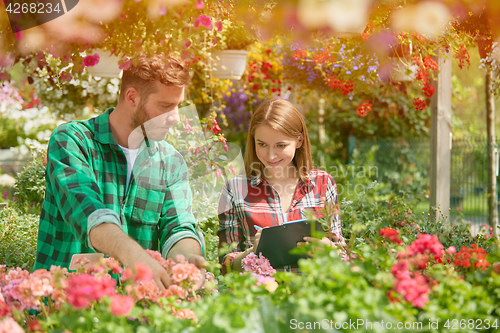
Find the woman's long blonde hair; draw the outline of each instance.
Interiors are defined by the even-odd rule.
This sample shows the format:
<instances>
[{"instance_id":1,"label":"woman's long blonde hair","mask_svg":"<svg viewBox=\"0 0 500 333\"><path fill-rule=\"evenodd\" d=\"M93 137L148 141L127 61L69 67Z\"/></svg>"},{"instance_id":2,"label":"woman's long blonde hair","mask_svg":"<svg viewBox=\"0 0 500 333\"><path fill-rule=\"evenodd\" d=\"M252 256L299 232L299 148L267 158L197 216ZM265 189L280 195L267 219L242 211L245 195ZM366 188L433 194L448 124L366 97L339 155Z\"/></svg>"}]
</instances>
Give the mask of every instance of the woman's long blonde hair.
<instances>
[{"instance_id":1,"label":"woman's long blonde hair","mask_svg":"<svg viewBox=\"0 0 500 333\"><path fill-rule=\"evenodd\" d=\"M247 176L254 174L259 176L263 174L264 170L264 166L257 157L255 143L255 131L258 126L263 125L267 125L280 132L289 136L297 138L302 134L303 140L302 145L297 149L294 157L293 162L299 172L300 178L304 181L308 178L310 171L313 168L310 141L304 119L301 113L292 103L285 99L272 99L262 102L252 116L250 123L247 140L244 162Z\"/></svg>"}]
</instances>

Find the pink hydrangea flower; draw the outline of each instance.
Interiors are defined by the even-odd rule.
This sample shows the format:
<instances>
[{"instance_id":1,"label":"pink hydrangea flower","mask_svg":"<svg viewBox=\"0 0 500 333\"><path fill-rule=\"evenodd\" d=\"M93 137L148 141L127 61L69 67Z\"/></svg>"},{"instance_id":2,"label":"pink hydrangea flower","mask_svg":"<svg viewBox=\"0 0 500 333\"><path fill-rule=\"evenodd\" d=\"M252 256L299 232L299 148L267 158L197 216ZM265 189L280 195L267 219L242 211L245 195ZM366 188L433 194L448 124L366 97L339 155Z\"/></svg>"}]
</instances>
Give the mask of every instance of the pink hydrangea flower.
<instances>
[{"instance_id":1,"label":"pink hydrangea flower","mask_svg":"<svg viewBox=\"0 0 500 333\"><path fill-rule=\"evenodd\" d=\"M99 55L96 52L94 55L90 55L86 56L83 60L85 67L89 67L94 66L98 64L100 59Z\"/></svg>"},{"instance_id":2,"label":"pink hydrangea flower","mask_svg":"<svg viewBox=\"0 0 500 333\"><path fill-rule=\"evenodd\" d=\"M111 311L113 315L117 316L124 315L124 316L128 315L134 306L134 302L132 298L130 296L126 295L117 295L119 294L111 296L110 301L111 299Z\"/></svg>"},{"instance_id":3,"label":"pink hydrangea flower","mask_svg":"<svg viewBox=\"0 0 500 333\"><path fill-rule=\"evenodd\" d=\"M260 254L259 254L258 258L255 253L251 253L245 257L242 261L242 266L245 271L249 271L255 273L259 275L271 275L276 273L276 270L272 268L268 260Z\"/></svg>"}]
</instances>

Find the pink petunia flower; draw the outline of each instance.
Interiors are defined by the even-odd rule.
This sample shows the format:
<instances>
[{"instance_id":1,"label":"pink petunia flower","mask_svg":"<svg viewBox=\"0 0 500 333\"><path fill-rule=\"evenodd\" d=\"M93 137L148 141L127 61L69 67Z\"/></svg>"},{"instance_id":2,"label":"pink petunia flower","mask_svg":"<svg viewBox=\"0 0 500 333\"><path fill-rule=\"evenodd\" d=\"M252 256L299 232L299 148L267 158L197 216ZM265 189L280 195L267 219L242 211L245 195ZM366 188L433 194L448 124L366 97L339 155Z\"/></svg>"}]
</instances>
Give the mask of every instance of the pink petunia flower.
<instances>
[{"instance_id":1,"label":"pink petunia flower","mask_svg":"<svg viewBox=\"0 0 500 333\"><path fill-rule=\"evenodd\" d=\"M200 24L206 27L210 27L212 23L211 18L205 15L201 15L199 18L200 22Z\"/></svg>"},{"instance_id":2,"label":"pink petunia flower","mask_svg":"<svg viewBox=\"0 0 500 333\"><path fill-rule=\"evenodd\" d=\"M94 55L90 55L86 56L83 60L85 67L90 67L94 66L98 64L100 59L99 55L96 52Z\"/></svg>"}]
</instances>

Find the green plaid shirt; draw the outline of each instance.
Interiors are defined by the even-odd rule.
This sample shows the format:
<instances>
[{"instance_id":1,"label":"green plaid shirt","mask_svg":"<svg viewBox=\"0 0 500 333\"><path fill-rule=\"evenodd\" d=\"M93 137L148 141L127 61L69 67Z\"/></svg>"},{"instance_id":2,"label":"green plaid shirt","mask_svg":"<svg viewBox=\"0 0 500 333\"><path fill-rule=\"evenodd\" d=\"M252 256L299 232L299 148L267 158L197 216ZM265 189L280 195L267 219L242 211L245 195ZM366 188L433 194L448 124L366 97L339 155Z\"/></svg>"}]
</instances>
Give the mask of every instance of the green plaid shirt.
<instances>
[{"instance_id":1,"label":"green plaid shirt","mask_svg":"<svg viewBox=\"0 0 500 333\"><path fill-rule=\"evenodd\" d=\"M109 115L115 108L111 108L98 117L83 121L73 121L59 126L52 134L48 145L46 177L47 186L40 219L35 270L42 268L50 269L51 264L68 268L72 255L79 253L95 253L88 237L90 230L103 223L114 223L146 249L160 250L164 258L176 242L184 238L193 238L202 243L195 230L195 220L191 210L192 199L189 184L189 173L183 158L172 146L165 142L143 141L136 159L128 188L126 188L127 162L124 153L113 138L109 122Z\"/></svg>"}]
</instances>

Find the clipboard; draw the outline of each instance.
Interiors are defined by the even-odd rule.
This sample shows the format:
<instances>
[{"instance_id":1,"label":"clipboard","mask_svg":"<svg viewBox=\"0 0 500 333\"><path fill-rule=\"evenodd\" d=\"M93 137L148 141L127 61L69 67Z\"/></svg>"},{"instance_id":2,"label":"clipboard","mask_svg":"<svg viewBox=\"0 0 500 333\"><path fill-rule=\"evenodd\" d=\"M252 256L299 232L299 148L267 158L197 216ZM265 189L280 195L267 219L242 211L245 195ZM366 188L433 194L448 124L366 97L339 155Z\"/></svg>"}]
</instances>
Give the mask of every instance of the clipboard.
<instances>
[{"instance_id":1,"label":"clipboard","mask_svg":"<svg viewBox=\"0 0 500 333\"><path fill-rule=\"evenodd\" d=\"M311 229L314 223L315 231L326 235L322 224L313 220L308 220L304 219L286 223L280 226L271 227L263 229L256 252L256 254L262 253L263 256L268 259L273 268L278 268L283 266L296 264L300 258L307 258L307 255L295 255L288 253L293 249L297 247L297 242L304 242L303 237L311 237Z\"/></svg>"}]
</instances>

